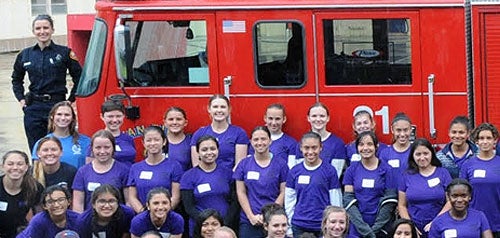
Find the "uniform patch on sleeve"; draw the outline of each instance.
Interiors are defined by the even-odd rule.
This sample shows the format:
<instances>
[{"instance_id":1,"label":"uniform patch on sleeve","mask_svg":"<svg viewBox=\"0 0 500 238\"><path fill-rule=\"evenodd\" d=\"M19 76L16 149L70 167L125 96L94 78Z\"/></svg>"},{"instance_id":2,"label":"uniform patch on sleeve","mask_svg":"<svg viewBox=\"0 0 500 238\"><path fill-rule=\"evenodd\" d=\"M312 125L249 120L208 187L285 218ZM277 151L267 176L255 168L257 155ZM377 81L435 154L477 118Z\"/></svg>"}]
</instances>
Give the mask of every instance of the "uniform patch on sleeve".
<instances>
[{"instance_id":1,"label":"uniform patch on sleeve","mask_svg":"<svg viewBox=\"0 0 500 238\"><path fill-rule=\"evenodd\" d=\"M69 56L70 58L76 61L78 61L78 59L75 52L71 50Z\"/></svg>"}]
</instances>

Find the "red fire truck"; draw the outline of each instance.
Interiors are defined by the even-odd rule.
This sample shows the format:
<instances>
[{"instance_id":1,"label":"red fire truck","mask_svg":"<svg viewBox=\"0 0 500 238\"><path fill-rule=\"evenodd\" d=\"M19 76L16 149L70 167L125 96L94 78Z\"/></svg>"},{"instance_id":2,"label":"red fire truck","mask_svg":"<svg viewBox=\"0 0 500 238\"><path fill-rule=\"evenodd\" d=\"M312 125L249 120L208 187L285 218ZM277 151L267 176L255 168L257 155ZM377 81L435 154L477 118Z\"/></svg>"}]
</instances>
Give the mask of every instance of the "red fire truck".
<instances>
[{"instance_id":1,"label":"red fire truck","mask_svg":"<svg viewBox=\"0 0 500 238\"><path fill-rule=\"evenodd\" d=\"M102 0L96 2L97 15L68 15L69 43L85 60L83 73L78 89L77 105L80 131L90 135L104 125L97 119L100 105L106 99L123 100L128 107L128 118L124 127L130 134L139 138L144 127L153 124L161 124L164 111L171 106L180 106L187 111L189 122L188 131L192 132L201 126L208 124L207 99L214 94L224 94L230 98L232 107L231 122L249 131L254 127L263 124L264 109L271 103L282 103L287 108L287 119L285 131L297 138L310 128L306 119L307 109L318 100L329 106L331 118L328 129L348 141L353 139L352 124L353 112L362 107L372 111L377 124L376 132L386 144L390 142L390 120L398 112L406 112L413 121L416 136L429 138L436 144L448 142L448 124L456 115L467 115L478 123L483 121L500 122L500 33L500 4L494 1L424 0L248 0L244 1L222 0ZM91 34L89 21L94 21Z\"/></svg>"}]
</instances>

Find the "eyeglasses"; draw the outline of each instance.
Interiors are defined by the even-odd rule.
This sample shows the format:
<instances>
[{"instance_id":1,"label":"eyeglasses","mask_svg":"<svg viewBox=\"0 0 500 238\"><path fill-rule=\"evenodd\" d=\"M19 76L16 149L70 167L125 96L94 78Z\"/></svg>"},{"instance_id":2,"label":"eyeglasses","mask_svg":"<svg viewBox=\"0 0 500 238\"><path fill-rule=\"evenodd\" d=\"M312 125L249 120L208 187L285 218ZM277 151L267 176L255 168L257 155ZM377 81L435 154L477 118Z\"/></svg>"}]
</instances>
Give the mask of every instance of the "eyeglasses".
<instances>
[{"instance_id":1,"label":"eyeglasses","mask_svg":"<svg viewBox=\"0 0 500 238\"><path fill-rule=\"evenodd\" d=\"M96 202L97 205L102 206L107 205L105 204L110 205L116 205L118 202L118 200L114 199L107 200L103 199L98 199Z\"/></svg>"},{"instance_id":2,"label":"eyeglasses","mask_svg":"<svg viewBox=\"0 0 500 238\"><path fill-rule=\"evenodd\" d=\"M46 202L46 204L51 206L54 205L55 205L55 203L61 204L66 201L67 201L67 198L65 197L59 197L61 198L54 199L50 199L46 200L45 204Z\"/></svg>"}]
</instances>

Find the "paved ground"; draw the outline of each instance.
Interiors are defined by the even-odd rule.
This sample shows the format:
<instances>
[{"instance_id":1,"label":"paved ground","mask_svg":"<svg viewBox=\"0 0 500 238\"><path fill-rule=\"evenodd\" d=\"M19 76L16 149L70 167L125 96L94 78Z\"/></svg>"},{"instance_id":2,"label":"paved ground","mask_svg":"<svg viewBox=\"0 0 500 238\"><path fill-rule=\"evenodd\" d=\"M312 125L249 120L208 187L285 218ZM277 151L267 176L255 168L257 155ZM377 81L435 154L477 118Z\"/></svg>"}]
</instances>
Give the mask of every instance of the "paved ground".
<instances>
[{"instance_id":1,"label":"paved ground","mask_svg":"<svg viewBox=\"0 0 500 238\"><path fill-rule=\"evenodd\" d=\"M28 152L28 147L23 125L23 113L12 91L11 81L11 77L13 62L15 61L16 53L0 53L0 156L3 156L7 151L15 149Z\"/></svg>"}]
</instances>

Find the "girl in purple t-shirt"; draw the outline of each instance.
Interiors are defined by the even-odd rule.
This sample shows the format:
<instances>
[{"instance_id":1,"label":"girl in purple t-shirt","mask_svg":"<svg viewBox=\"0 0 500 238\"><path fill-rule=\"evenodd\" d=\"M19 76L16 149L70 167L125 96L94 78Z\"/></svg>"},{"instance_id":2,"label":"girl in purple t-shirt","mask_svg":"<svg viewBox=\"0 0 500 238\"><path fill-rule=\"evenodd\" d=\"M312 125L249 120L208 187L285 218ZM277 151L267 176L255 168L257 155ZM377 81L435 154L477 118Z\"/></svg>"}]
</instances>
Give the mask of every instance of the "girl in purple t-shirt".
<instances>
[{"instance_id":1,"label":"girl in purple t-shirt","mask_svg":"<svg viewBox=\"0 0 500 238\"><path fill-rule=\"evenodd\" d=\"M136 215L132 220L130 229L131 237L134 238L138 238L148 231L158 231L163 237L180 238L184 230L184 221L181 215L174 212L171 205L171 196L168 190L162 187L158 187L150 190L147 196L147 210Z\"/></svg>"},{"instance_id":2,"label":"girl in purple t-shirt","mask_svg":"<svg viewBox=\"0 0 500 238\"><path fill-rule=\"evenodd\" d=\"M163 154L163 149L167 142L166 136L160 127L156 126L150 126L144 130L143 137L143 143L147 153L147 157L142 161L132 165L129 173L127 185L129 186L129 203L137 213L144 211L148 192L153 188L158 187L163 187L169 190L172 194L171 203L172 208L175 209L178 205L180 201L180 180L183 172L179 163L172 158L166 158L165 154Z\"/></svg>"},{"instance_id":3,"label":"girl in purple t-shirt","mask_svg":"<svg viewBox=\"0 0 500 238\"><path fill-rule=\"evenodd\" d=\"M314 104L309 108L308 112L307 119L311 126L311 131L320 135L322 147L319 157L322 161L332 165L335 169L338 177L340 177L344 169L345 163L347 157L346 153L345 144L341 139L329 131L327 129L327 125L330 120L329 109L322 103L319 102ZM297 162L301 161L304 156L300 148L298 149L297 154L302 159L298 159Z\"/></svg>"},{"instance_id":4,"label":"girl in purple t-shirt","mask_svg":"<svg viewBox=\"0 0 500 238\"><path fill-rule=\"evenodd\" d=\"M451 181L446 190L446 196L451 205L451 209L435 218L433 222L429 233L429 237L434 238L446 238L450 237L467 238L494 238L488 221L483 212L468 207L470 200L471 202L473 189L470 183L464 179L459 178Z\"/></svg>"},{"instance_id":5,"label":"girl in purple t-shirt","mask_svg":"<svg viewBox=\"0 0 500 238\"><path fill-rule=\"evenodd\" d=\"M303 162L293 167L288 173L287 178L285 192L285 207L288 218L292 227L293 235L296 238L307 232L313 233L318 237L321 232L321 214L325 207L329 205L341 205L342 201L342 196L339 182L335 168L325 161L320 158L320 153L323 148L320 135L313 132L309 132L304 134L300 142L301 150L305 158Z\"/></svg>"},{"instance_id":6,"label":"girl in purple t-shirt","mask_svg":"<svg viewBox=\"0 0 500 238\"><path fill-rule=\"evenodd\" d=\"M232 177L236 180L236 189L240 205L242 209L240 217L240 221L239 238L264 237L262 214L260 212L263 205L270 203L276 203L283 206L286 180L288 169L284 159L276 158L269 152L269 147L271 143L271 136L267 127L259 126L252 131L251 143L254 151L254 154L239 163Z\"/></svg>"},{"instance_id":7,"label":"girl in purple t-shirt","mask_svg":"<svg viewBox=\"0 0 500 238\"><path fill-rule=\"evenodd\" d=\"M231 109L229 99L223 95L217 94L209 98L208 111L212 120L210 125L198 129L193 135L191 142L191 156L193 167L199 164L199 156L196 148L196 144L200 137L206 135L210 135L217 138L219 144L217 165L218 163L228 169L233 170L239 162L247 156L248 145L249 141L246 132L241 128L229 123L229 118Z\"/></svg>"},{"instance_id":8,"label":"girl in purple t-shirt","mask_svg":"<svg viewBox=\"0 0 500 238\"><path fill-rule=\"evenodd\" d=\"M369 108L361 106L360 105L359 109L354 112L353 119L353 123L352 125L355 137L356 137L362 132L367 131L371 131L375 132L375 128L376 124L373 118L373 111ZM357 147L356 149L355 140L346 145L346 149L348 161L348 164L355 162L360 162L361 158L357 152ZM377 150L377 157L382 150L389 146L385 144L380 141Z\"/></svg>"},{"instance_id":9,"label":"girl in purple t-shirt","mask_svg":"<svg viewBox=\"0 0 500 238\"><path fill-rule=\"evenodd\" d=\"M216 138L210 135L206 135L199 138L196 144L197 155L199 156L199 164L191 169L185 172L181 180L181 192L183 204L190 218L190 229L192 234L194 222L201 211L208 208L212 208L218 211L224 218L225 225L237 227L239 220L235 217L237 209L237 201L234 190L234 183L232 177L232 170L220 165L216 163L219 153L219 145Z\"/></svg>"},{"instance_id":10,"label":"girl in purple t-shirt","mask_svg":"<svg viewBox=\"0 0 500 238\"><path fill-rule=\"evenodd\" d=\"M378 142L376 135L371 131L367 131L359 134L356 140L357 149L362 159L359 163L355 163L348 167L345 173L343 181L344 189L343 203L350 216L351 225L349 233L353 235L358 236L374 238L378 234L384 233L382 231L392 218L397 202L396 184L394 183L393 170L386 164L376 157L376 153Z\"/></svg>"},{"instance_id":11,"label":"girl in purple t-shirt","mask_svg":"<svg viewBox=\"0 0 500 238\"><path fill-rule=\"evenodd\" d=\"M78 219L78 226L79 224L78 232L82 238L105 237L114 237L118 238L127 237L131 237L129 232L131 221L135 213L132 209L127 206L121 204L120 199L121 195L119 190L113 186L108 184L104 184L93 191L91 201L92 207L81 214Z\"/></svg>"},{"instance_id":12,"label":"girl in purple t-shirt","mask_svg":"<svg viewBox=\"0 0 500 238\"><path fill-rule=\"evenodd\" d=\"M70 205L71 196L69 191L64 187L57 185L53 185L46 188L42 195L42 204L44 211L35 215L30 221L28 226L19 237L42 238L54 238L58 232L65 230L70 230L77 231L77 223L78 213L68 209Z\"/></svg>"},{"instance_id":13,"label":"girl in purple t-shirt","mask_svg":"<svg viewBox=\"0 0 500 238\"><path fill-rule=\"evenodd\" d=\"M448 171L442 167L430 142L423 138L418 138L412 145L410 151L410 155L408 159L409 169L404 172L403 177L400 181L398 189L398 208L400 217L411 220L415 223L421 238L426 238L431 225L432 220L438 215L443 213L450 208L448 203L446 203L445 191L446 187L451 181L451 177Z\"/></svg>"},{"instance_id":14,"label":"girl in purple t-shirt","mask_svg":"<svg viewBox=\"0 0 500 238\"><path fill-rule=\"evenodd\" d=\"M73 182L73 210L80 213L91 207L91 195L94 190L103 184L109 184L114 186L124 194L126 199L128 190L126 186L129 170L128 166L115 160L113 156L116 144L114 136L108 131L104 130L100 130L94 134L91 141L91 145L94 157L91 163L85 165L78 170Z\"/></svg>"},{"instance_id":15,"label":"girl in purple t-shirt","mask_svg":"<svg viewBox=\"0 0 500 238\"><path fill-rule=\"evenodd\" d=\"M168 158L174 159L179 162L182 167L183 171L187 171L188 169L192 168L191 153L191 135L184 132L184 130L188 123L186 112L182 108L176 107L171 107L165 112L164 119L164 124L166 129L167 141L168 142L165 148L165 152Z\"/></svg>"},{"instance_id":16,"label":"girl in purple t-shirt","mask_svg":"<svg viewBox=\"0 0 500 238\"><path fill-rule=\"evenodd\" d=\"M471 208L481 211L485 214L489 222L492 231L495 237L500 237L500 162L500 156L496 155L495 149L499 136L498 129L493 125L489 123L481 123L473 132L473 139L479 148L479 154L468 159L462 166L459 177L466 179L470 182L474 189L472 193L472 199L470 204Z\"/></svg>"},{"instance_id":17,"label":"girl in purple t-shirt","mask_svg":"<svg viewBox=\"0 0 500 238\"><path fill-rule=\"evenodd\" d=\"M388 147L380 151L379 158L386 163L396 170L400 170L399 171L401 175L408 167L407 161L408 161L409 152L411 143L410 138L412 130L411 121L409 117L405 114L400 112L396 114L392 121L391 126L391 131L393 135L393 143Z\"/></svg>"}]
</instances>

